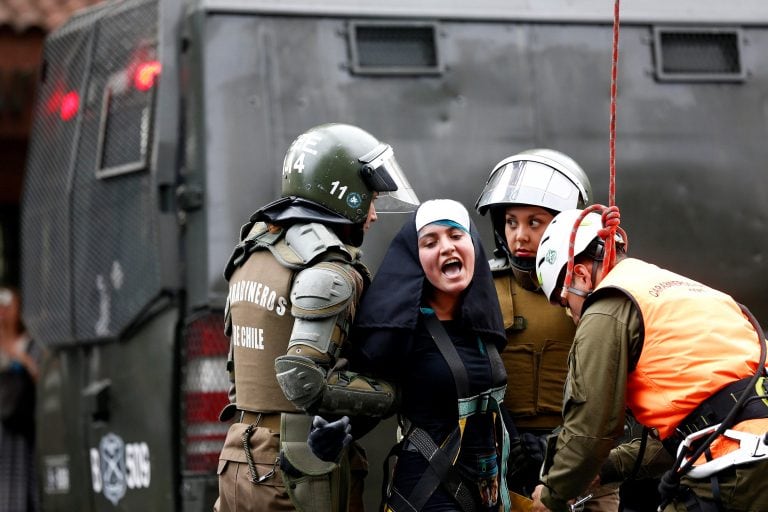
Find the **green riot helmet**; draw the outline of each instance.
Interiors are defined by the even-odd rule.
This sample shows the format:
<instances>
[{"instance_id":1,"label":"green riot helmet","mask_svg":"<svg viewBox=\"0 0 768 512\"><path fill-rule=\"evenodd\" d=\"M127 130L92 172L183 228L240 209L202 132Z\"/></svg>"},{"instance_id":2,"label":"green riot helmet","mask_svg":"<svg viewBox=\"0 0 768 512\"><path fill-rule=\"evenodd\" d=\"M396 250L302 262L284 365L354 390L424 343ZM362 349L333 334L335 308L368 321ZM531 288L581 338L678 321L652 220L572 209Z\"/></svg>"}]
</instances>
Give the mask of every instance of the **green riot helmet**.
<instances>
[{"instance_id":1,"label":"green riot helmet","mask_svg":"<svg viewBox=\"0 0 768 512\"><path fill-rule=\"evenodd\" d=\"M518 153L504 159L494 166L475 206L477 211L483 216L490 209L496 245L496 256L506 257L514 269L525 272L532 272L534 263L531 258L517 258L510 255L504 230L504 216L506 207L516 205L532 205L547 209L554 215L565 210L585 207L593 199L590 181L583 169L569 156L553 149L537 148Z\"/></svg>"},{"instance_id":2,"label":"green riot helmet","mask_svg":"<svg viewBox=\"0 0 768 512\"><path fill-rule=\"evenodd\" d=\"M368 132L356 126L335 123L317 126L300 135L291 145L285 156L283 168L282 196L301 199L321 208L314 211L325 211L325 221L342 224L362 224L366 221L374 192L380 194L375 207L379 212L412 211L418 204L418 200L397 162L390 145L382 143Z\"/></svg>"}]
</instances>

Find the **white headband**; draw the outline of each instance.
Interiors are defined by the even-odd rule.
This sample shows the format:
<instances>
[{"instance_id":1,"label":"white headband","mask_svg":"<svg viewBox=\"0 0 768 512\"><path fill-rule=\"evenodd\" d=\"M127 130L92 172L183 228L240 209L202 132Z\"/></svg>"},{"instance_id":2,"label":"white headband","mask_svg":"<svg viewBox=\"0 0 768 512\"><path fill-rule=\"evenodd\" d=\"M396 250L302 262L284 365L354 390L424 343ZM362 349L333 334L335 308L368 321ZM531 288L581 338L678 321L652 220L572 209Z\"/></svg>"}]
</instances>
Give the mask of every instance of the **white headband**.
<instances>
[{"instance_id":1,"label":"white headband","mask_svg":"<svg viewBox=\"0 0 768 512\"><path fill-rule=\"evenodd\" d=\"M416 213L415 221L415 225L417 232L422 228L428 224L439 221L450 221L457 224L466 231L470 232L470 221L467 209L460 203L456 201L448 199L437 199L426 201L421 204Z\"/></svg>"}]
</instances>

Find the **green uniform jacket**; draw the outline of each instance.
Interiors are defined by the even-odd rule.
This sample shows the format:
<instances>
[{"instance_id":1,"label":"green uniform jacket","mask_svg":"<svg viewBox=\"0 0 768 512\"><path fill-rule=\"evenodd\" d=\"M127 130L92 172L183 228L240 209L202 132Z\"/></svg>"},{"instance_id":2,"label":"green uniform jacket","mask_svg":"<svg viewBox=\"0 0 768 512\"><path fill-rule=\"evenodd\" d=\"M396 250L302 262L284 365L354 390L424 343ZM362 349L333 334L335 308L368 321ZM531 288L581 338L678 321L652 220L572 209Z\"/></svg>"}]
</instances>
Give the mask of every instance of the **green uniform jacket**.
<instances>
[{"instance_id":1,"label":"green uniform jacket","mask_svg":"<svg viewBox=\"0 0 768 512\"><path fill-rule=\"evenodd\" d=\"M615 296L606 297L593 303L582 316L568 360L568 375L565 388L564 425L558 437L552 465L542 479L546 487L541 494L542 502L553 511L568 511L566 501L582 494L599 472L602 464L623 432L625 417L626 378L629 366L629 353L635 354L634 361L642 346L639 314L629 299L617 292Z\"/></svg>"},{"instance_id":2,"label":"green uniform jacket","mask_svg":"<svg viewBox=\"0 0 768 512\"><path fill-rule=\"evenodd\" d=\"M610 465L615 471L615 478L627 478L633 467L638 443L632 443L611 451L621 434L625 419L625 400L627 373L633 369L642 349L642 323L639 311L625 294L616 291L604 295L593 303L583 312L569 357L569 370L565 391L564 426L557 439L556 449L551 466L541 479L545 486L541 495L541 502L554 512L568 511L567 501L582 494L598 473L610 452ZM768 486L763 482L768 471L768 463L764 461L726 469L719 474L721 499L728 510L768 510ZM639 476L658 477L671 466L673 459L664 453L658 442L652 441L648 445ZM691 488L699 497L712 498L712 490L709 480L695 480L683 477L681 484ZM685 509L673 504L664 511Z\"/></svg>"}]
</instances>

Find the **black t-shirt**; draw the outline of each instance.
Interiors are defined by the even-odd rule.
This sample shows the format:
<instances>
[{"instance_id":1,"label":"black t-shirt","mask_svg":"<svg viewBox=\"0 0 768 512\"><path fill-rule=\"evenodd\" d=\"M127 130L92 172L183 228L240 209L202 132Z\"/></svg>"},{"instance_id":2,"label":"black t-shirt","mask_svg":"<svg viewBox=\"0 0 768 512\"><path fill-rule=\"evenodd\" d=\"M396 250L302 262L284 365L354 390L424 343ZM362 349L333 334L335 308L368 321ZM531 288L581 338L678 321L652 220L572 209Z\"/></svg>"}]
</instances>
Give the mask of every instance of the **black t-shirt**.
<instances>
[{"instance_id":1,"label":"black t-shirt","mask_svg":"<svg viewBox=\"0 0 768 512\"><path fill-rule=\"evenodd\" d=\"M395 377L403 392L401 413L415 425L425 430L439 443L456 427L458 419L457 404L458 399L454 379L448 364L440 352L436 344L420 319L415 333L410 342L398 359L402 362ZM463 331L457 322L453 321L442 322L466 368L471 396L493 387L491 380L491 368L485 348L478 336Z\"/></svg>"}]
</instances>

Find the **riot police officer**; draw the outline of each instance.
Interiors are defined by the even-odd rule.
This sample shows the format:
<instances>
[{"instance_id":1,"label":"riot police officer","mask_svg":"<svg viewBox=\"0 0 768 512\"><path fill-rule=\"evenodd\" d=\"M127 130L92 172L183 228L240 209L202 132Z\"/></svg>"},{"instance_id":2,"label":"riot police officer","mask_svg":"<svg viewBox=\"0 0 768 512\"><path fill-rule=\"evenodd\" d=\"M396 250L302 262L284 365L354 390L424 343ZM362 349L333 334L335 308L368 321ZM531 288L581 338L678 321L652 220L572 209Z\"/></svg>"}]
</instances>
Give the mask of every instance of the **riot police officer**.
<instances>
[{"instance_id":1,"label":"riot police officer","mask_svg":"<svg viewBox=\"0 0 768 512\"><path fill-rule=\"evenodd\" d=\"M413 209L418 202L395 159L392 148L361 128L344 124L324 124L306 131L292 143L283 162L282 197L256 211L241 231L241 237L224 271L229 284L225 325L230 339L230 404L221 415L224 420L235 415L219 459L219 499L214 509L222 511L269 510L303 510L334 511L362 505L362 495L350 496L350 488L363 489L350 483L350 466L361 467L360 454L352 447L338 463L322 461L310 453L306 442L312 418L308 413L382 415L393 406L394 394L390 387L335 369L359 298L371 277L361 260L359 248L366 230L377 218L376 208L392 211Z\"/></svg>"},{"instance_id":2,"label":"riot police officer","mask_svg":"<svg viewBox=\"0 0 768 512\"><path fill-rule=\"evenodd\" d=\"M524 151L505 158L494 166L476 204L477 210L482 216L489 211L496 245L495 258L490 263L507 333L508 343L501 355L512 384L507 389L503 404L511 415L520 436L513 446L513 455L509 473L510 488L523 495L530 495L536 485L544 451L545 437L562 422L563 385L567 371L567 356L571 346L575 330L573 323L562 311L553 311L538 284L535 273L535 255L542 234L555 215L561 211L587 205L592 199L591 185L587 175L577 162L564 153L551 149L538 148ZM587 510L617 510L618 496L615 486L597 491Z\"/></svg>"}]
</instances>

